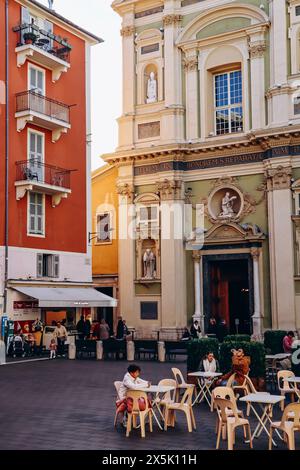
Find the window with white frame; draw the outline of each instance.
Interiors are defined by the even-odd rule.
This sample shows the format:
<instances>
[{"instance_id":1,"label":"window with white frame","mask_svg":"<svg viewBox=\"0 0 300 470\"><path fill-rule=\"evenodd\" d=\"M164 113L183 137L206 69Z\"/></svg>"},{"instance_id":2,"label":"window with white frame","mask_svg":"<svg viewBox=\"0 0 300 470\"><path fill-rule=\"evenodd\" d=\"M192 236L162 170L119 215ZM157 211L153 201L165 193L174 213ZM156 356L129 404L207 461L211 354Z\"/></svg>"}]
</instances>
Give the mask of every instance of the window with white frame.
<instances>
[{"instance_id":1,"label":"window with white frame","mask_svg":"<svg viewBox=\"0 0 300 470\"><path fill-rule=\"evenodd\" d=\"M110 212L104 212L100 214L97 214L97 243L107 243L111 242L112 226L112 221L111 223L112 216Z\"/></svg>"},{"instance_id":2,"label":"window with white frame","mask_svg":"<svg viewBox=\"0 0 300 470\"><path fill-rule=\"evenodd\" d=\"M240 69L232 71L216 74L214 77L214 93L215 115L214 119L215 121L215 131L216 135L222 135L237 132L241 132L243 129L242 83L242 73Z\"/></svg>"},{"instance_id":3,"label":"window with white frame","mask_svg":"<svg viewBox=\"0 0 300 470\"><path fill-rule=\"evenodd\" d=\"M31 192L28 195L28 235L36 235L43 236L45 231L45 199L43 194Z\"/></svg>"},{"instance_id":4,"label":"window with white frame","mask_svg":"<svg viewBox=\"0 0 300 470\"><path fill-rule=\"evenodd\" d=\"M159 221L159 207L156 203L156 205L139 205L138 208L138 224L141 225L149 226L158 225Z\"/></svg>"},{"instance_id":5,"label":"window with white frame","mask_svg":"<svg viewBox=\"0 0 300 470\"><path fill-rule=\"evenodd\" d=\"M37 255L37 277L41 278L43 277L54 278L58 278L59 276L59 257L58 255L39 253Z\"/></svg>"},{"instance_id":6,"label":"window with white frame","mask_svg":"<svg viewBox=\"0 0 300 470\"><path fill-rule=\"evenodd\" d=\"M44 134L30 129L28 131L28 167L31 175L33 175L35 179L42 182L44 179L44 165L43 167L44 159Z\"/></svg>"},{"instance_id":7,"label":"window with white frame","mask_svg":"<svg viewBox=\"0 0 300 470\"><path fill-rule=\"evenodd\" d=\"M29 73L28 82L29 90L31 90L38 94L43 95L45 95L45 70L42 69L31 64L29 64L28 75Z\"/></svg>"}]
</instances>

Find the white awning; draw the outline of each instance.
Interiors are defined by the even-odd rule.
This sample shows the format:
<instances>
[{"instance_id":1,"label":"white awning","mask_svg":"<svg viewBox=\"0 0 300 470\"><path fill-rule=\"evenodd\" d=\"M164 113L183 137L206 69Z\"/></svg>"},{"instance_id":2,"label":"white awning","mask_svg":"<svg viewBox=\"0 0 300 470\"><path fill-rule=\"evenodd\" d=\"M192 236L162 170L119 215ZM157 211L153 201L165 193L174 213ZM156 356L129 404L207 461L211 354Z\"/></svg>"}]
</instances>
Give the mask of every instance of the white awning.
<instances>
[{"instance_id":1,"label":"white awning","mask_svg":"<svg viewBox=\"0 0 300 470\"><path fill-rule=\"evenodd\" d=\"M102 293L93 288L73 287L68 288L52 287L14 287L14 289L23 294L39 301L39 307L43 308L47 307L56 308L76 307L80 308L99 307L117 307L117 300Z\"/></svg>"}]
</instances>

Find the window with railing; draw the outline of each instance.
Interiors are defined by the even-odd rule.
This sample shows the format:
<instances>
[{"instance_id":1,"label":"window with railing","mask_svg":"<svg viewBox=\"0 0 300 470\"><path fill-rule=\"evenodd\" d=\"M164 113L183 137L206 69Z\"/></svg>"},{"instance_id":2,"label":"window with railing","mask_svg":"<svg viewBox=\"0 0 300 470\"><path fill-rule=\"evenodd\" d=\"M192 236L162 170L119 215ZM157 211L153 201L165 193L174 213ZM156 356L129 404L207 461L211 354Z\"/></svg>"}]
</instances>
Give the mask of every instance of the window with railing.
<instances>
[{"instance_id":1,"label":"window with railing","mask_svg":"<svg viewBox=\"0 0 300 470\"><path fill-rule=\"evenodd\" d=\"M23 92L16 94L16 112L18 113L26 111L39 113L52 119L55 119L70 124L70 106L55 100L51 99L40 94L32 90Z\"/></svg>"},{"instance_id":2,"label":"window with railing","mask_svg":"<svg viewBox=\"0 0 300 470\"><path fill-rule=\"evenodd\" d=\"M240 69L228 72L222 73L214 75L215 116L215 131L216 135L222 135L231 133L240 132L243 130L242 79L242 73Z\"/></svg>"}]
</instances>

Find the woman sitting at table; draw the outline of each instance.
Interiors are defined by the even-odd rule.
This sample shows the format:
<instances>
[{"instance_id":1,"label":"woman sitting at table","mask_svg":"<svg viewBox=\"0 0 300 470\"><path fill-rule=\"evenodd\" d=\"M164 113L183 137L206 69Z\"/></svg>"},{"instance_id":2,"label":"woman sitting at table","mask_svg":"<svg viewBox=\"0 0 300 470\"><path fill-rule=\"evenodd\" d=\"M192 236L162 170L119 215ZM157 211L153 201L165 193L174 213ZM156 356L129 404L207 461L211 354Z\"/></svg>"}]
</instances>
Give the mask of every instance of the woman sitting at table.
<instances>
[{"instance_id":1,"label":"woman sitting at table","mask_svg":"<svg viewBox=\"0 0 300 470\"><path fill-rule=\"evenodd\" d=\"M219 372L219 364L217 360L215 359L214 354L213 352L209 352L202 360L200 363L199 370L202 372L211 372L216 373L214 372Z\"/></svg>"}]
</instances>

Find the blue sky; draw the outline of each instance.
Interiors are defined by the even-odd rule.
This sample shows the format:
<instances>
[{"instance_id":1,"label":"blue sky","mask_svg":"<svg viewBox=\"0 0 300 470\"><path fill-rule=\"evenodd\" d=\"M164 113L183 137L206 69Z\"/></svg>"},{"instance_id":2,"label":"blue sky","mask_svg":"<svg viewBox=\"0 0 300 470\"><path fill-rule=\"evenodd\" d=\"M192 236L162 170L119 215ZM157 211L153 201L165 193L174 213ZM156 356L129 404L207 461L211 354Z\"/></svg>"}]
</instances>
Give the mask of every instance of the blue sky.
<instances>
[{"instance_id":1,"label":"blue sky","mask_svg":"<svg viewBox=\"0 0 300 470\"><path fill-rule=\"evenodd\" d=\"M121 24L120 17L111 8L112 0L54 0L54 10L81 26L103 38L105 42L103 44L93 47L92 56L92 131L93 135L92 150L92 168L94 169L101 165L100 154L112 152L117 145L117 129L116 118L120 116L121 112L121 73L122 69L121 42L120 32ZM38 0L42 3L48 6L48 0Z\"/></svg>"}]
</instances>

